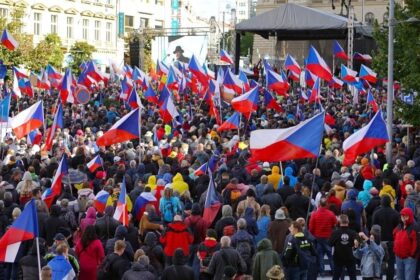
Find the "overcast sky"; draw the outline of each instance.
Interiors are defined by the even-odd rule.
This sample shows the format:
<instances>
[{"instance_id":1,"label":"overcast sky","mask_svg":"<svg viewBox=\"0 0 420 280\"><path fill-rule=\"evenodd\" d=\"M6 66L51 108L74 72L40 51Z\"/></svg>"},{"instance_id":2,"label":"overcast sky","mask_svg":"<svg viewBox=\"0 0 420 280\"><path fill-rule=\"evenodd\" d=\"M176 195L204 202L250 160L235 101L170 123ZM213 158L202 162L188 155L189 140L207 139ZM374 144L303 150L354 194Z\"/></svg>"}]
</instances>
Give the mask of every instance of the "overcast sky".
<instances>
[{"instance_id":1,"label":"overcast sky","mask_svg":"<svg viewBox=\"0 0 420 280\"><path fill-rule=\"evenodd\" d=\"M222 13L226 8L226 4L230 4L231 8L234 8L235 4L235 0L217 0L213 1L205 0L192 0L192 2L194 6L194 8L200 16L207 18L210 18L211 16L215 16L217 20L218 16L218 12Z\"/></svg>"}]
</instances>

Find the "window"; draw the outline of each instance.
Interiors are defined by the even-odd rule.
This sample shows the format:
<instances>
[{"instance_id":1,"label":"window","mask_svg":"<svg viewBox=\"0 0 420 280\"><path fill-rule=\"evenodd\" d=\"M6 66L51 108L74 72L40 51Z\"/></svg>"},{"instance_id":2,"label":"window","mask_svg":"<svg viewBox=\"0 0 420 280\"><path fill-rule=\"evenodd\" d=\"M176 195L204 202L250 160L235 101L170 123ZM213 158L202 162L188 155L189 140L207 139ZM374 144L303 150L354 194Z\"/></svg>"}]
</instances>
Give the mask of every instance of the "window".
<instances>
[{"instance_id":1,"label":"window","mask_svg":"<svg viewBox=\"0 0 420 280\"><path fill-rule=\"evenodd\" d=\"M95 22L95 40L98 41L100 40L100 34L101 22L97 20Z\"/></svg>"},{"instance_id":2,"label":"window","mask_svg":"<svg viewBox=\"0 0 420 280\"><path fill-rule=\"evenodd\" d=\"M366 12L365 19L366 24L371 25L374 23L375 18L373 13L372 12L368 12L367 14Z\"/></svg>"},{"instance_id":3,"label":"window","mask_svg":"<svg viewBox=\"0 0 420 280\"><path fill-rule=\"evenodd\" d=\"M73 28L74 18L72 17L67 17L67 37L68 39L72 39L73 37Z\"/></svg>"},{"instance_id":4,"label":"window","mask_svg":"<svg viewBox=\"0 0 420 280\"><path fill-rule=\"evenodd\" d=\"M240 2L239 5L241 7L245 7L246 5L246 3L244 2Z\"/></svg>"},{"instance_id":5,"label":"window","mask_svg":"<svg viewBox=\"0 0 420 280\"><path fill-rule=\"evenodd\" d=\"M111 42L111 34L112 24L111 22L107 22L106 25L106 40L107 42Z\"/></svg>"},{"instance_id":6,"label":"window","mask_svg":"<svg viewBox=\"0 0 420 280\"><path fill-rule=\"evenodd\" d=\"M41 13L34 13L34 35L40 35L41 31Z\"/></svg>"},{"instance_id":7,"label":"window","mask_svg":"<svg viewBox=\"0 0 420 280\"><path fill-rule=\"evenodd\" d=\"M125 27L125 32L131 32L133 30L134 26L134 18L133 16L129 16L125 15L125 21L124 19Z\"/></svg>"},{"instance_id":8,"label":"window","mask_svg":"<svg viewBox=\"0 0 420 280\"><path fill-rule=\"evenodd\" d=\"M148 27L149 19L147 18L140 18L140 27Z\"/></svg>"},{"instance_id":9,"label":"window","mask_svg":"<svg viewBox=\"0 0 420 280\"><path fill-rule=\"evenodd\" d=\"M245 15L245 11L239 11L240 16L241 15Z\"/></svg>"},{"instance_id":10,"label":"window","mask_svg":"<svg viewBox=\"0 0 420 280\"><path fill-rule=\"evenodd\" d=\"M84 40L88 40L89 38L88 34L89 30L89 20L87 19L83 19L82 22L82 37Z\"/></svg>"},{"instance_id":11,"label":"window","mask_svg":"<svg viewBox=\"0 0 420 280\"><path fill-rule=\"evenodd\" d=\"M156 20L155 23L155 29L162 29L163 27L163 21L161 20Z\"/></svg>"},{"instance_id":12,"label":"window","mask_svg":"<svg viewBox=\"0 0 420 280\"><path fill-rule=\"evenodd\" d=\"M0 17L5 18L7 18L8 14L8 10L4 8L0 8Z\"/></svg>"},{"instance_id":13,"label":"window","mask_svg":"<svg viewBox=\"0 0 420 280\"><path fill-rule=\"evenodd\" d=\"M51 15L51 33L56 34L58 33L58 15Z\"/></svg>"}]
</instances>

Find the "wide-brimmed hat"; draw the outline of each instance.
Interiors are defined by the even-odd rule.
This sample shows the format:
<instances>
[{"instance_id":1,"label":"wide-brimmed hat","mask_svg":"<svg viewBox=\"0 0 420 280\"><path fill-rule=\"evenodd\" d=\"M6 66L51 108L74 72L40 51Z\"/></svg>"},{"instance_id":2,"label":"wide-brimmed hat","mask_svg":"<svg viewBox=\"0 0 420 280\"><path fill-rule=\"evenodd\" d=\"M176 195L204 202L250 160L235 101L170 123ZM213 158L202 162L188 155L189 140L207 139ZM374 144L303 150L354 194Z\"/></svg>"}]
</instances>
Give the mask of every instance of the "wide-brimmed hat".
<instances>
[{"instance_id":1,"label":"wide-brimmed hat","mask_svg":"<svg viewBox=\"0 0 420 280\"><path fill-rule=\"evenodd\" d=\"M180 47L182 46L176 46L176 47L173 53L174 55L176 52L180 52L183 53L185 51Z\"/></svg>"}]
</instances>

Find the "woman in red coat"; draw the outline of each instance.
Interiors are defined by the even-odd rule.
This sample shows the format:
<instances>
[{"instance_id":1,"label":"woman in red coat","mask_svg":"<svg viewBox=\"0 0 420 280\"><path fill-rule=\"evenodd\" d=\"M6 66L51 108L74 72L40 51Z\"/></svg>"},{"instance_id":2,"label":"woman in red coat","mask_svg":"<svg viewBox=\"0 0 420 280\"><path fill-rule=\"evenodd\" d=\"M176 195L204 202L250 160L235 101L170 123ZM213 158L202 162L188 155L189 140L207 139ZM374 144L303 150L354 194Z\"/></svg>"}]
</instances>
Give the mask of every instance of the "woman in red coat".
<instances>
[{"instance_id":1,"label":"woman in red coat","mask_svg":"<svg viewBox=\"0 0 420 280\"><path fill-rule=\"evenodd\" d=\"M97 279L97 270L102 261L104 257L104 250L101 241L97 238L95 228L93 225L88 225L85 230L80 241L76 244L76 254L79 260L80 266L79 280L90 280Z\"/></svg>"}]
</instances>

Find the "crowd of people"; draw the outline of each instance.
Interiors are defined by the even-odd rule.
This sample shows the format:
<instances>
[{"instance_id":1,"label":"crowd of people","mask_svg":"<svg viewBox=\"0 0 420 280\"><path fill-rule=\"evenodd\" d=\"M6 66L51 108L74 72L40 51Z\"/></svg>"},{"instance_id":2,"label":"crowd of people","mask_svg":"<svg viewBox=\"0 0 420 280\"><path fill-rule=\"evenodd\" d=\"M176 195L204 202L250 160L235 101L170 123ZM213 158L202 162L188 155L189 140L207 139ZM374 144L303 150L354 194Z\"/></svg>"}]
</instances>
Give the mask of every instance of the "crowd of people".
<instances>
[{"instance_id":1,"label":"crowd of people","mask_svg":"<svg viewBox=\"0 0 420 280\"><path fill-rule=\"evenodd\" d=\"M300 99L300 86L294 85L288 98L277 98L283 109L281 113L266 108L260 103L256 112L237 130L219 132L216 119L208 113L208 104L188 90L175 101L182 117L181 121L165 124L159 115L158 106L143 99L141 139L99 148L94 141L130 110L119 98L119 86L111 84L92 91L92 100L86 105L63 104L64 128L59 129L50 152L43 151L39 145L29 145L25 139L16 139L12 133L5 135L1 147L0 214L0 237L4 234L30 199L35 199L39 226L39 246L42 279L186 279L314 279L324 275L340 280L345 274L354 280L358 274L365 279L418 279L420 258L419 227L416 223L420 218L420 139L416 130L406 131L396 120L392 137L393 149L392 162L386 163L383 147L378 147L371 153L359 156L352 166L342 166L342 141L369 121L373 113L362 95L357 105L347 102L350 98L345 90L323 91L323 107L334 120L322 141L322 150L319 157L285 162L250 162L249 135L254 129L290 127L318 112L321 106L308 105ZM32 241L22 242L15 263L1 263L1 279L39 279L37 243ZM42 193L49 188L63 153L67 154L69 170L62 183L62 192L49 209L42 199ZM11 111L15 114L42 98L46 111L47 125L51 123L57 94L39 91L34 98L25 97L12 101ZM203 218L207 191L210 180L214 181L221 208L213 222ZM124 180L128 195L129 223L126 227L113 217L121 185ZM211 177L207 173L196 175L195 171L216 154L219 163ZM132 205L150 195L157 199L146 205L144 212L134 213ZM94 197L101 191L111 194L105 209L99 209ZM93 173L85 165L99 153L104 164ZM227 104L219 108L224 121L234 112ZM379 90L374 94L380 104L385 97L383 91ZM296 116L297 106L301 109L302 115Z\"/></svg>"}]
</instances>

